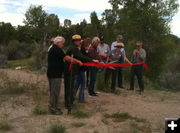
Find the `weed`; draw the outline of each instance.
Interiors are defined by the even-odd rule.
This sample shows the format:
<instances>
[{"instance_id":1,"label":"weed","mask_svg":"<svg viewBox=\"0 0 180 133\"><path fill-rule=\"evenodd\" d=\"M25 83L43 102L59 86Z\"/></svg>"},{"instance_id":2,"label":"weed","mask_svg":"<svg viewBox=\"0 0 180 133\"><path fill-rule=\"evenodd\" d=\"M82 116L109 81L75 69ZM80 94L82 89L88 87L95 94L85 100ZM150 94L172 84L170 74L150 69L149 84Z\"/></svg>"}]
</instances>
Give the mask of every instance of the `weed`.
<instances>
[{"instance_id":1,"label":"weed","mask_svg":"<svg viewBox=\"0 0 180 133\"><path fill-rule=\"evenodd\" d=\"M8 122L3 120L4 121L0 121L0 130L4 131L8 131L12 129L12 127Z\"/></svg>"},{"instance_id":2,"label":"weed","mask_svg":"<svg viewBox=\"0 0 180 133\"><path fill-rule=\"evenodd\" d=\"M79 118L89 118L90 116L91 115L87 112L85 112L83 111L78 109L78 110L73 111L72 114L74 117Z\"/></svg>"},{"instance_id":3,"label":"weed","mask_svg":"<svg viewBox=\"0 0 180 133\"><path fill-rule=\"evenodd\" d=\"M79 128L77 127L82 127L86 125L86 123L80 122L75 122L77 123L72 123L73 126Z\"/></svg>"},{"instance_id":4,"label":"weed","mask_svg":"<svg viewBox=\"0 0 180 133\"><path fill-rule=\"evenodd\" d=\"M48 111L42 108L38 105L36 105L33 111L33 114L38 115L44 115L48 114Z\"/></svg>"},{"instance_id":5,"label":"weed","mask_svg":"<svg viewBox=\"0 0 180 133\"><path fill-rule=\"evenodd\" d=\"M60 125L55 124L51 126L49 132L50 133L65 133L66 131L66 127L62 125Z\"/></svg>"},{"instance_id":6,"label":"weed","mask_svg":"<svg viewBox=\"0 0 180 133\"><path fill-rule=\"evenodd\" d=\"M110 124L109 123L107 119L105 118L104 117L101 121L106 125Z\"/></svg>"},{"instance_id":7,"label":"weed","mask_svg":"<svg viewBox=\"0 0 180 133\"><path fill-rule=\"evenodd\" d=\"M138 133L138 127L137 123L132 122L130 125L132 132L133 133Z\"/></svg>"}]
</instances>

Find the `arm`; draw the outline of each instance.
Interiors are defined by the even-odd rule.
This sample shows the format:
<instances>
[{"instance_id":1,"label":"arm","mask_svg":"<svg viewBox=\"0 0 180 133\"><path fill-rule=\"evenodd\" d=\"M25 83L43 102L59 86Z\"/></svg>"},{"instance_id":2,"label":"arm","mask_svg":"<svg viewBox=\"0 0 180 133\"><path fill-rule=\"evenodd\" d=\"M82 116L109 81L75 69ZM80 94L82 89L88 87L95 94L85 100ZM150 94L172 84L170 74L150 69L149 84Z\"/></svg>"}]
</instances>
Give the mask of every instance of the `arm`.
<instances>
[{"instance_id":1,"label":"arm","mask_svg":"<svg viewBox=\"0 0 180 133\"><path fill-rule=\"evenodd\" d=\"M139 58L141 61L145 61L146 55L146 53L143 49L141 52L138 50L136 50L137 55L138 53Z\"/></svg>"},{"instance_id":2,"label":"arm","mask_svg":"<svg viewBox=\"0 0 180 133\"><path fill-rule=\"evenodd\" d=\"M109 57L108 55L106 62L107 64L109 61Z\"/></svg>"},{"instance_id":3,"label":"arm","mask_svg":"<svg viewBox=\"0 0 180 133\"><path fill-rule=\"evenodd\" d=\"M129 63L131 65L133 64L129 61L127 57L124 57L125 61Z\"/></svg>"},{"instance_id":4,"label":"arm","mask_svg":"<svg viewBox=\"0 0 180 133\"><path fill-rule=\"evenodd\" d=\"M93 60L93 59L86 56L82 54L81 50L80 52L77 48L75 49L73 49L71 53L72 54L73 54L75 58L83 62L92 62Z\"/></svg>"},{"instance_id":5,"label":"arm","mask_svg":"<svg viewBox=\"0 0 180 133\"><path fill-rule=\"evenodd\" d=\"M81 62L81 61L74 58L73 57L73 61L77 63L81 66L84 64ZM71 62L71 57L69 56L65 56L64 59L66 61Z\"/></svg>"}]
</instances>

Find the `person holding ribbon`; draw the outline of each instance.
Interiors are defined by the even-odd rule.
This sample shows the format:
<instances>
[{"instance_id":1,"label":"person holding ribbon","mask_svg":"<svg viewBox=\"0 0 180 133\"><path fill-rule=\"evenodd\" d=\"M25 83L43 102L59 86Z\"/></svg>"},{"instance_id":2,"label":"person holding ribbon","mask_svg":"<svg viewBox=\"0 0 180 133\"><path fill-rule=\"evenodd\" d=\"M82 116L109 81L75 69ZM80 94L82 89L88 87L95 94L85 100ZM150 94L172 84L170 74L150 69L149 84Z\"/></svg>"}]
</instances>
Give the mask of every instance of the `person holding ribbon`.
<instances>
[{"instance_id":1,"label":"person holding ribbon","mask_svg":"<svg viewBox=\"0 0 180 133\"><path fill-rule=\"evenodd\" d=\"M75 97L80 86L78 101L81 103L86 103L85 100L84 90L86 86L86 76L85 72L87 72L88 68L87 66L82 66L81 65L80 70L79 74L76 76L76 80L74 86L74 97ZM82 43L81 46L81 50L82 54L89 57L88 53L89 45L88 43Z\"/></svg>"},{"instance_id":2,"label":"person holding ribbon","mask_svg":"<svg viewBox=\"0 0 180 133\"><path fill-rule=\"evenodd\" d=\"M121 43L117 43L117 45L115 45L115 48L117 49L113 49L110 54L110 55L107 60L111 62L109 63L118 63L120 58L123 58L123 60L127 61L131 66L132 64L128 59L126 56L125 57L121 50L123 48L123 44ZM110 67L109 70L111 69L112 75L111 90L113 92L115 91L116 85L116 81L117 77L118 69L113 67ZM105 82L108 83L108 78L107 79L106 77Z\"/></svg>"},{"instance_id":3,"label":"person holding ribbon","mask_svg":"<svg viewBox=\"0 0 180 133\"><path fill-rule=\"evenodd\" d=\"M96 75L98 71L98 68L93 66L91 66L89 67L90 77L90 81L89 85L88 90L89 95L87 96L92 97L96 97L98 96L97 92L96 94L94 90L96 79ZM101 59L100 58L99 54L97 50L98 44L99 46L100 41L99 37L94 37L92 40L92 44L88 51L89 56L94 59L97 60Z\"/></svg>"},{"instance_id":4,"label":"person holding ribbon","mask_svg":"<svg viewBox=\"0 0 180 133\"><path fill-rule=\"evenodd\" d=\"M50 98L50 102L49 109L50 113L53 114L59 115L63 113L62 112L60 108L58 106L58 102L60 90L62 78L62 75L64 71L64 60L69 62L71 61L71 57L66 55L65 54L62 49L64 46L65 39L61 36L57 36L57 37L53 39L51 46L48 51L48 64L47 75L49 83ZM82 62L78 60L74 59L73 59L77 64L82 65Z\"/></svg>"},{"instance_id":5,"label":"person holding ribbon","mask_svg":"<svg viewBox=\"0 0 180 133\"><path fill-rule=\"evenodd\" d=\"M79 74L80 67L78 65L74 64L72 66L71 70L69 70L70 65L71 65L70 63L66 61L65 64L66 68L65 66L65 72L64 76L65 80L65 106L68 110L68 114L70 114L74 99L73 98L74 88L74 84L75 76ZM96 60L95 60L86 56L82 54L79 48L80 48L81 44L81 36L77 34L76 34L72 36L72 43L74 44L70 45L70 46L67 50L66 54L79 60L83 62L93 62L97 63L100 61Z\"/></svg>"},{"instance_id":6,"label":"person holding ribbon","mask_svg":"<svg viewBox=\"0 0 180 133\"><path fill-rule=\"evenodd\" d=\"M134 76L136 75L137 77L140 90L140 94L144 91L144 87L143 74L143 66L142 64L140 65L136 65L132 66L131 71L131 76L130 89L128 90L134 90ZM136 44L136 48L133 52L133 54L131 60L132 63L138 63L143 62L145 63L146 56L146 52L142 47L142 42L138 41Z\"/></svg>"}]
</instances>

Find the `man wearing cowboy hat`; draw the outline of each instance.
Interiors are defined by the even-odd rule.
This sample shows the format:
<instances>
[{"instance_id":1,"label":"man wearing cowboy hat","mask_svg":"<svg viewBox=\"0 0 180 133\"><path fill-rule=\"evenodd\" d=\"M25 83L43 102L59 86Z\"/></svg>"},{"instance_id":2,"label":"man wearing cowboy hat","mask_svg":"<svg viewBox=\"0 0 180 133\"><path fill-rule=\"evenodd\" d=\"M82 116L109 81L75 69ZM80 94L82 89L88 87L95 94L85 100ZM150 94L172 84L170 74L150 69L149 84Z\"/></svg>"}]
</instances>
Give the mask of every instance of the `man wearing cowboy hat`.
<instances>
[{"instance_id":1,"label":"man wearing cowboy hat","mask_svg":"<svg viewBox=\"0 0 180 133\"><path fill-rule=\"evenodd\" d=\"M65 67L66 65L65 70L65 106L68 110L68 113L71 113L71 108L73 104L73 99L74 83L75 75L78 75L80 71L79 72L80 67L77 65L76 64L72 65L72 68L70 72L69 68L70 64L69 62L66 62ZM98 63L100 61L96 60L91 59L93 58L86 57L88 56L83 55L79 48L80 48L81 44L81 36L77 34L76 34L72 36L72 43L73 43L68 49L66 53L68 55L72 57L72 56L77 59L83 62L94 62Z\"/></svg>"}]
</instances>

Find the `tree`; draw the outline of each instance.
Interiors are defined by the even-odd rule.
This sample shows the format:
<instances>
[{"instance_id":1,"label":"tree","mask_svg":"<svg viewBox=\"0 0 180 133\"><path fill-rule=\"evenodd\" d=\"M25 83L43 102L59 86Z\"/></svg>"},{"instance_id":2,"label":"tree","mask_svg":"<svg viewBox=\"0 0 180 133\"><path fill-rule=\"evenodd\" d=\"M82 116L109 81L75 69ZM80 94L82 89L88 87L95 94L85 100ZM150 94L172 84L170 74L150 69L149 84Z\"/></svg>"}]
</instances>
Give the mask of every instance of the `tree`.
<instances>
[{"instance_id":1,"label":"tree","mask_svg":"<svg viewBox=\"0 0 180 133\"><path fill-rule=\"evenodd\" d=\"M67 19L65 19L64 22L64 26L65 28L69 28L71 25L71 20Z\"/></svg>"},{"instance_id":2,"label":"tree","mask_svg":"<svg viewBox=\"0 0 180 133\"><path fill-rule=\"evenodd\" d=\"M110 13L109 18L112 17L111 14L114 15L116 22L114 25L114 30L116 33L116 29L122 30L121 31L126 39L126 43L132 40L139 40L143 41L145 49L146 49L147 53L147 63L150 68L150 72L146 74L150 79L155 80L158 76L162 70L163 65L166 63L166 57L170 51L171 47L173 46L171 41L169 40L167 36L170 32L170 30L169 23L174 15L177 11L178 7L177 0L145 0L141 1L137 0L111 0L109 1L112 6L112 11ZM107 23L111 22L112 23L109 19L106 18ZM133 47L127 45L126 47L128 48ZM107 13L108 12L104 13L107 17Z\"/></svg>"},{"instance_id":3,"label":"tree","mask_svg":"<svg viewBox=\"0 0 180 133\"><path fill-rule=\"evenodd\" d=\"M96 34L96 36L99 36L101 32L101 22L98 18L96 12L94 12L96 11L92 12L90 16L91 22L92 27L94 31L94 34Z\"/></svg>"},{"instance_id":4,"label":"tree","mask_svg":"<svg viewBox=\"0 0 180 133\"><path fill-rule=\"evenodd\" d=\"M16 39L16 31L14 27L9 23L0 22L0 44L2 44L7 45L10 40L12 40Z\"/></svg>"}]
</instances>

